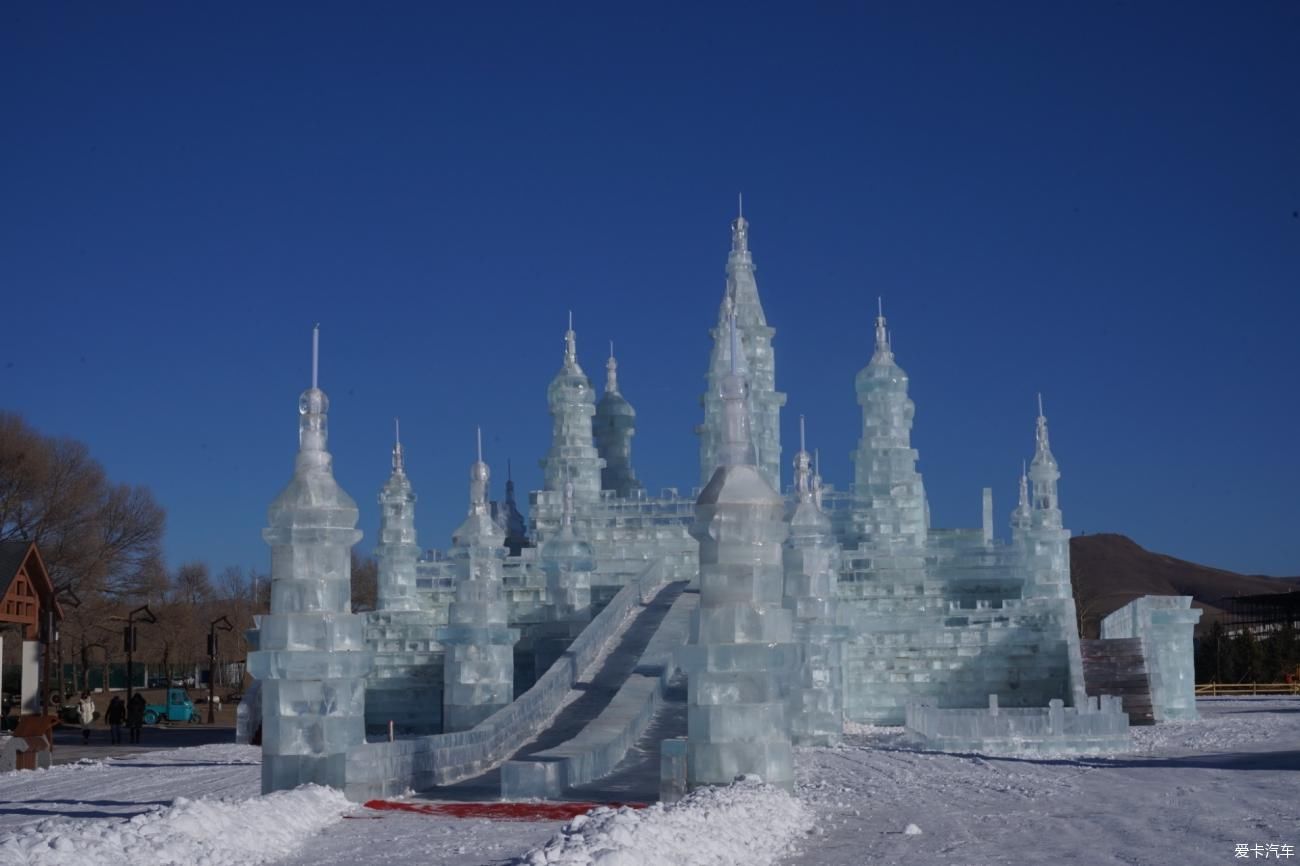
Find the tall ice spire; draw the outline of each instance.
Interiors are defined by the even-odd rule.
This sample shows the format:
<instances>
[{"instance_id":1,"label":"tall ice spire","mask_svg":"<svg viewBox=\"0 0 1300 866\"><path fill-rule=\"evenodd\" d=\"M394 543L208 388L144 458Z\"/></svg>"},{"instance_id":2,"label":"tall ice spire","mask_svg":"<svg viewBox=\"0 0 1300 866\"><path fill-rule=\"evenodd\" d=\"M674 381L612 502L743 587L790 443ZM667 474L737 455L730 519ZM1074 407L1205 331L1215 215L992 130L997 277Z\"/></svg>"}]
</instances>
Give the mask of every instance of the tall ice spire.
<instances>
[{"instance_id":1,"label":"tall ice spire","mask_svg":"<svg viewBox=\"0 0 1300 866\"><path fill-rule=\"evenodd\" d=\"M924 489L921 476L916 470L917 452L910 446L910 435L916 406L908 395L908 376L895 362L882 303L878 298L878 314L875 320L875 346L871 360L857 375L855 385L863 417L862 433L857 450L851 455L856 464L851 521L854 533L859 541L889 546L901 545L918 549L926 544L927 524Z\"/></svg>"},{"instance_id":2,"label":"tall ice spire","mask_svg":"<svg viewBox=\"0 0 1300 866\"><path fill-rule=\"evenodd\" d=\"M614 355L614 346L611 340L609 358L606 364L607 375L605 391L598 403L592 424L593 436L599 455L605 462L601 472L601 488L623 498L634 496L642 487L633 470L631 459L631 440L635 433L636 411L620 392L617 373L618 363Z\"/></svg>"},{"instance_id":3,"label":"tall ice spire","mask_svg":"<svg viewBox=\"0 0 1300 866\"><path fill-rule=\"evenodd\" d=\"M552 421L551 446L543 462L545 491L560 492L565 478L573 479L577 501L584 503L595 501L601 488L600 470L605 466L593 442L592 421L595 411L595 399L593 387L577 361L576 338L570 312L569 327L565 335L565 349L563 365L548 387L547 398Z\"/></svg>"},{"instance_id":4,"label":"tall ice spire","mask_svg":"<svg viewBox=\"0 0 1300 866\"><path fill-rule=\"evenodd\" d=\"M415 596L416 578L416 563L420 553L414 525L414 507L417 498L405 473L400 435L400 422L395 418L395 440L392 452L392 473L379 494L380 516L379 542L375 551L378 562L377 593L377 610L418 610L419 606Z\"/></svg>"},{"instance_id":5,"label":"tall ice spire","mask_svg":"<svg viewBox=\"0 0 1300 866\"><path fill-rule=\"evenodd\" d=\"M263 537L272 548L271 612L261 621L258 650L249 655L249 672L263 683L262 712L263 741L262 788L264 793L312 783L343 789L345 756L352 747L364 742L365 678L374 664L364 639L365 617L351 613L350 550L360 538L357 505L333 478L331 456L327 450L327 397L319 387L319 325L313 330L312 385L299 397L299 447L291 480L270 506Z\"/></svg>"},{"instance_id":6,"label":"tall ice spire","mask_svg":"<svg viewBox=\"0 0 1300 866\"><path fill-rule=\"evenodd\" d=\"M706 485L718 463L722 439L721 379L729 372L730 341L728 320L734 315L748 380L750 426L757 464L770 485L779 490L781 477L780 412L787 396L775 390L775 364L772 341L775 331L768 326L758 292L752 255L749 246L749 223L741 210L731 225L731 245L726 268L727 279L717 325L712 331L713 345L707 377L708 386L701 400L705 419L697 431L700 435L700 483Z\"/></svg>"}]
</instances>

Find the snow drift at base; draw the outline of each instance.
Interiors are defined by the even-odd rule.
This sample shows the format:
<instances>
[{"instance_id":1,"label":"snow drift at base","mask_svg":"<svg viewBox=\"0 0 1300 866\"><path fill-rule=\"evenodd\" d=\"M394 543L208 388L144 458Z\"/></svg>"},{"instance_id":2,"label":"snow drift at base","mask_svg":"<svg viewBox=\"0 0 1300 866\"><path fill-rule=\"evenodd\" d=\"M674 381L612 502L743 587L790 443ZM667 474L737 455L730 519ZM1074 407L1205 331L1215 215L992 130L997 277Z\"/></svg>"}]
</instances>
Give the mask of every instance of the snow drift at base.
<instances>
[{"instance_id":1,"label":"snow drift at base","mask_svg":"<svg viewBox=\"0 0 1300 866\"><path fill-rule=\"evenodd\" d=\"M254 866L286 855L319 830L336 821L353 806L337 790L312 785L238 801L214 798L188 799L182 797L144 813L122 820L51 818L0 837L0 863L30 866L64 866L73 862L82 866L119 866L124 863L145 863L158 866Z\"/></svg>"},{"instance_id":2,"label":"snow drift at base","mask_svg":"<svg viewBox=\"0 0 1300 866\"><path fill-rule=\"evenodd\" d=\"M546 844L510 862L516 866L655 866L669 862L681 866L766 866L775 862L797 838L809 832L812 814L789 793L749 778L727 787L703 787L672 805L655 804L643 810L598 808L569 822Z\"/></svg>"}]
</instances>

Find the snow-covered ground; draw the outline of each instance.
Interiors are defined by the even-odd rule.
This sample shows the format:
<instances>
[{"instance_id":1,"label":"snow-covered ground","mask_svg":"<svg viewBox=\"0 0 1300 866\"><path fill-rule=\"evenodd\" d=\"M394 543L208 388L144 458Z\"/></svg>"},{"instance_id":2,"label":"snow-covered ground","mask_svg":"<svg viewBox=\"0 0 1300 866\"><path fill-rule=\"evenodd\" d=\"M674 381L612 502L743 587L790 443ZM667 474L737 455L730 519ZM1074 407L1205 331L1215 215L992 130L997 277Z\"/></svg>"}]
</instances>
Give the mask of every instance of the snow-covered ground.
<instances>
[{"instance_id":1,"label":"snow-covered ground","mask_svg":"<svg viewBox=\"0 0 1300 866\"><path fill-rule=\"evenodd\" d=\"M1250 859L1276 859L1288 844L1300 864L1300 699L1201 700L1202 721L1135 729L1135 752L1114 758L1018 759L920 752L903 743L900 729L855 727L842 748L799 750L796 798L757 785L700 793L678 807L631 812L606 810L572 821L502 821L374 810L344 803L334 792L310 788L261 797L257 749L230 745L160 751L0 777L0 864L220 864L476 866L504 862L615 866L759 864L954 864L1220 864ZM1254 855L1254 845L1277 846L1268 858ZM1235 856L1242 844L1253 847L1248 858Z\"/></svg>"}]
</instances>

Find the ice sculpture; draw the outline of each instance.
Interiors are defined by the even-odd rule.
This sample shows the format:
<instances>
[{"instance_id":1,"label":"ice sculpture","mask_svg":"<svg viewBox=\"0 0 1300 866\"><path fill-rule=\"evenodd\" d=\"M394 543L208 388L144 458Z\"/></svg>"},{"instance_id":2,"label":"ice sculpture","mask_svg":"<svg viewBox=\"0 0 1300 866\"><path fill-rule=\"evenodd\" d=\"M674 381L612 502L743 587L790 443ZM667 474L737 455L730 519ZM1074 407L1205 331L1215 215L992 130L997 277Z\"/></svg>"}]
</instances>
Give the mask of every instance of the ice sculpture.
<instances>
[{"instance_id":1,"label":"ice sculpture","mask_svg":"<svg viewBox=\"0 0 1300 866\"><path fill-rule=\"evenodd\" d=\"M299 399L300 424L299 445L293 478L269 508L269 525L263 534L272 551L271 612L260 621L257 651L249 654L248 671L262 682L263 734L262 792L266 793L312 783L343 788L346 750L364 741L364 678L372 668L372 657L363 640L364 617L351 613L350 550L359 539L357 506L335 481L327 445L327 396L317 386L319 328L313 331L312 385Z\"/></svg>"},{"instance_id":2,"label":"ice sculpture","mask_svg":"<svg viewBox=\"0 0 1300 866\"><path fill-rule=\"evenodd\" d=\"M416 564L420 553L414 526L414 506L416 499L410 480L405 474L399 424L395 421L396 434L392 457L392 474L378 497L381 508L380 538L374 553L378 559L377 608L386 611L400 611L417 610L419 606L415 598Z\"/></svg>"},{"instance_id":3,"label":"ice sculpture","mask_svg":"<svg viewBox=\"0 0 1300 866\"><path fill-rule=\"evenodd\" d=\"M570 313L569 327L565 335L565 352L562 368L549 385L547 397L553 424L551 448L542 463L546 491L561 492L566 481L572 481L576 498L584 503L596 500L601 489L601 471L605 465L593 443L592 420L596 410L594 392L589 380L577 362L576 337Z\"/></svg>"},{"instance_id":4,"label":"ice sculpture","mask_svg":"<svg viewBox=\"0 0 1300 866\"><path fill-rule=\"evenodd\" d=\"M541 563L546 576L546 582L552 618L559 621L585 621L590 619L591 596L590 581L595 565L591 545L576 536L573 525L574 486L569 480L564 484L562 522L559 534L548 540L541 549Z\"/></svg>"},{"instance_id":5,"label":"ice sculpture","mask_svg":"<svg viewBox=\"0 0 1300 866\"><path fill-rule=\"evenodd\" d=\"M1140 638L1149 678L1153 716L1157 722L1173 720L1194 720L1199 718L1195 700L1195 680L1193 636L1195 625L1202 615L1202 610L1191 608L1192 596L1144 596L1133 601L1104 618L1101 624L1101 638L1106 639Z\"/></svg>"},{"instance_id":6,"label":"ice sculpture","mask_svg":"<svg viewBox=\"0 0 1300 866\"><path fill-rule=\"evenodd\" d=\"M789 721L792 740L796 745L834 745L840 740L843 729L841 650L841 633L836 626L837 586L840 563L840 550L832 532L831 522L816 502L819 479L812 474L812 461L804 443L804 420L800 417L800 449L794 460L795 499L789 515L789 535L783 550L784 586L784 606L794 613L794 636L801 646L802 658L789 694Z\"/></svg>"},{"instance_id":7,"label":"ice sculpture","mask_svg":"<svg viewBox=\"0 0 1300 866\"><path fill-rule=\"evenodd\" d=\"M783 501L756 465L750 432L744 357L740 349L735 312L728 310L730 372L719 383L723 437L718 456L720 463L696 502L692 534L699 542L700 605L692 622L691 644L681 649L681 666L688 672L688 778L691 786L731 783L739 774L756 774L769 783L788 788L793 785L793 763L783 686L789 682L799 658L798 646L792 641L793 611L782 606L783 585L782 544L787 534Z\"/></svg>"},{"instance_id":8,"label":"ice sculpture","mask_svg":"<svg viewBox=\"0 0 1300 866\"><path fill-rule=\"evenodd\" d=\"M469 513L454 535L451 557L456 579L455 598L450 604L448 625L439 631L444 648L444 731L468 730L513 700L514 645L519 637L519 630L508 627L508 605L502 590L501 565L506 553L502 531L489 514L487 491L490 471L483 459L480 433L477 459L471 470Z\"/></svg>"},{"instance_id":9,"label":"ice sculpture","mask_svg":"<svg viewBox=\"0 0 1300 866\"><path fill-rule=\"evenodd\" d=\"M852 524L857 539L880 548L924 548L927 530L925 494L921 475L916 471L917 451L911 447L910 436L915 410L914 404L908 395L908 377L895 361L881 304L878 310L875 331L875 351L868 365L856 376L856 387L863 423L859 447L852 455L855 465L853 493Z\"/></svg>"},{"instance_id":10,"label":"ice sculpture","mask_svg":"<svg viewBox=\"0 0 1300 866\"><path fill-rule=\"evenodd\" d=\"M507 459L507 476L504 499L500 502L492 501L491 506L492 515L505 534L505 543L511 557L518 557L523 548L531 545L527 533L527 527L523 515L518 509L515 492L515 486L512 475L511 462Z\"/></svg>"},{"instance_id":11,"label":"ice sculpture","mask_svg":"<svg viewBox=\"0 0 1300 866\"><path fill-rule=\"evenodd\" d=\"M430 734L441 730L441 700L443 665L442 646L436 639L437 615L422 609L416 595L416 568L420 552L414 525L416 496L405 472L399 426L392 454L392 473L379 494L380 514L379 542L375 550L379 562L377 610L367 614L366 641L375 652L374 669L366 685L366 732L382 735L390 730L403 735Z\"/></svg>"},{"instance_id":12,"label":"ice sculpture","mask_svg":"<svg viewBox=\"0 0 1300 866\"><path fill-rule=\"evenodd\" d=\"M743 217L743 205L732 225L732 245L726 268L727 283L717 325L711 332L713 344L708 375L708 386L700 401L705 411L703 423L698 429L700 436L700 485L707 485L721 462L720 455L725 446L725 426L721 393L722 380L730 374L730 339L728 333L730 314L734 313L748 376L747 407L751 417L750 430L757 465L770 486L781 491L780 409L786 403L786 394L775 391L775 361L771 341L776 330L768 326L758 293L753 258L748 246L749 222Z\"/></svg>"},{"instance_id":13,"label":"ice sculpture","mask_svg":"<svg viewBox=\"0 0 1300 866\"><path fill-rule=\"evenodd\" d=\"M593 424L593 434L599 454L605 463L601 473L602 488L624 498L634 495L642 489L642 484L637 479L631 463L631 440L635 433L636 411L620 392L617 377L617 365L611 341L605 390L597 406Z\"/></svg>"}]
</instances>

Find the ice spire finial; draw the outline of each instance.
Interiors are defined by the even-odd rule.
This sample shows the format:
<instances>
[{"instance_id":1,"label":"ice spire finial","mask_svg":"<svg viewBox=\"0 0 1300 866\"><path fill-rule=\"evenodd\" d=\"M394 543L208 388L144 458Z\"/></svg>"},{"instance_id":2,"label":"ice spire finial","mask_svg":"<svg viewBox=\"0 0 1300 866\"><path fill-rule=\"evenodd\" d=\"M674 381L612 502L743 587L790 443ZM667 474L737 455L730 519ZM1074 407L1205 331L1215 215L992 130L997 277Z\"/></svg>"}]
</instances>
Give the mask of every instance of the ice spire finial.
<instances>
[{"instance_id":1,"label":"ice spire finial","mask_svg":"<svg viewBox=\"0 0 1300 866\"><path fill-rule=\"evenodd\" d=\"M796 494L800 502L812 502L815 496L814 489L815 485L812 479L812 461L806 449L805 418L801 414L800 419L800 448L795 457L794 462L795 474L794 478Z\"/></svg>"},{"instance_id":2,"label":"ice spire finial","mask_svg":"<svg viewBox=\"0 0 1300 866\"><path fill-rule=\"evenodd\" d=\"M469 514L474 515L485 515L489 514L488 491L488 484L490 476L489 468L482 458L481 427L476 427L477 454L478 458L471 468L470 497L470 507Z\"/></svg>"},{"instance_id":3,"label":"ice spire finial","mask_svg":"<svg viewBox=\"0 0 1300 866\"><path fill-rule=\"evenodd\" d=\"M747 231L748 222L743 215L743 193L738 196L738 215L732 226L732 253L748 254Z\"/></svg>"},{"instance_id":4,"label":"ice spire finial","mask_svg":"<svg viewBox=\"0 0 1300 866\"><path fill-rule=\"evenodd\" d=\"M1038 395L1038 414L1036 428L1036 439L1037 449L1040 454L1045 454L1050 456L1050 450L1048 428L1047 420L1044 413L1042 396L1041 391Z\"/></svg>"},{"instance_id":5,"label":"ice spire finial","mask_svg":"<svg viewBox=\"0 0 1300 866\"><path fill-rule=\"evenodd\" d=\"M394 418L395 430L395 442L392 454L392 467L395 474L404 474L404 468L403 453L400 438L400 418Z\"/></svg>"},{"instance_id":6,"label":"ice spire finial","mask_svg":"<svg viewBox=\"0 0 1300 866\"><path fill-rule=\"evenodd\" d=\"M576 334L573 328L573 314L571 309L568 314L568 330L566 331L565 338L566 347L565 352L565 361L566 365L572 365L576 364Z\"/></svg>"},{"instance_id":7,"label":"ice spire finial","mask_svg":"<svg viewBox=\"0 0 1300 866\"><path fill-rule=\"evenodd\" d=\"M318 389L318 372L319 350L319 332L320 326L317 322L313 328L312 351L312 389Z\"/></svg>"},{"instance_id":8,"label":"ice spire finial","mask_svg":"<svg viewBox=\"0 0 1300 866\"><path fill-rule=\"evenodd\" d=\"M878 295L878 314L876 318L875 330L876 352L879 355L887 355L891 354L891 346L890 335L886 327L886 320L883 314L883 298Z\"/></svg>"},{"instance_id":9,"label":"ice spire finial","mask_svg":"<svg viewBox=\"0 0 1300 866\"><path fill-rule=\"evenodd\" d=\"M301 394L299 402L300 424L299 438L300 458L327 466L330 462L327 452L327 423L328 399L318 385L319 347L319 323L313 327L312 338L312 386ZM318 456L308 458L304 456L313 453Z\"/></svg>"},{"instance_id":10,"label":"ice spire finial","mask_svg":"<svg viewBox=\"0 0 1300 866\"><path fill-rule=\"evenodd\" d=\"M607 370L606 393L618 393L619 389L617 378L617 362L614 355L614 344L612 340L610 342L610 353L606 364Z\"/></svg>"}]
</instances>

